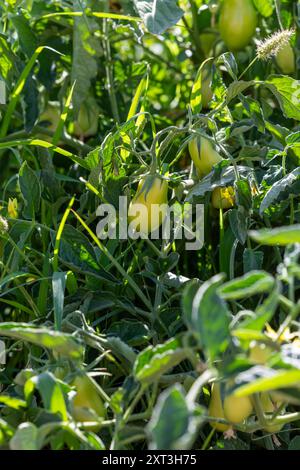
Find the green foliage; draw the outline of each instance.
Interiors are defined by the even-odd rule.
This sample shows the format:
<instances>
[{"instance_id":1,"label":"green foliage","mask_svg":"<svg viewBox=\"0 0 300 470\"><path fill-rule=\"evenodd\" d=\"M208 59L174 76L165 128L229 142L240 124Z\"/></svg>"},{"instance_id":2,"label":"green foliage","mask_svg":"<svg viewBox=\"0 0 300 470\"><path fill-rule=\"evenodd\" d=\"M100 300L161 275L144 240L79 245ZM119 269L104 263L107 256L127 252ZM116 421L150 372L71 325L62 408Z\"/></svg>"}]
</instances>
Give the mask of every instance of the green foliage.
<instances>
[{"instance_id":1,"label":"green foliage","mask_svg":"<svg viewBox=\"0 0 300 470\"><path fill-rule=\"evenodd\" d=\"M11 0L1 3L0 65L0 449L23 450L136 450L142 448L165 450L179 449L258 450L275 448L279 442L283 450L299 450L300 397L300 215L299 182L300 140L299 9L296 1L252 0L258 16L256 34L242 50L229 51L219 33L220 2L196 0L98 0L84 0L72 2ZM151 172L168 181L170 203L175 203L177 212L188 203L204 205L204 247L191 252L176 235L183 226L182 218L174 221L169 239L125 239L117 232L116 238L97 237L98 205L113 204L117 217L110 229L121 227L120 196L134 197L139 181ZM232 429L223 436L219 429L227 423L225 416L213 416L209 405L212 381L220 384L220 400L250 397L254 405L251 415L242 423L231 423L237 439L231 439ZM297 67L290 75L279 69L273 49L263 61L258 58L257 45L282 28L296 29L290 43ZM188 150L199 136L207 140L222 158L204 178L198 175ZM78 389L73 380L84 372L93 378L93 396L102 410L82 406L80 420L75 405ZM233 195L229 205L217 210L213 202L219 190ZM263 409L262 392L271 400L270 410Z\"/></svg>"}]
</instances>

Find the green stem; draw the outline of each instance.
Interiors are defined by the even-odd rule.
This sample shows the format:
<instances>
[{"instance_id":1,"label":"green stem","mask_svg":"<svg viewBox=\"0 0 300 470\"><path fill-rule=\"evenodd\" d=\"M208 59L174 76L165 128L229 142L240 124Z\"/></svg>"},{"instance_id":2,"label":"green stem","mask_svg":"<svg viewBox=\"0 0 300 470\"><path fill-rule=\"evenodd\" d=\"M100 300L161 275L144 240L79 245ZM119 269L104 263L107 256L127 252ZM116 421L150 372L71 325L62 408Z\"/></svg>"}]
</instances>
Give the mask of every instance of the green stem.
<instances>
[{"instance_id":1,"label":"green stem","mask_svg":"<svg viewBox=\"0 0 300 470\"><path fill-rule=\"evenodd\" d=\"M118 123L120 122L120 118L119 114L117 101L115 93L114 86L112 63L111 51L109 39L109 29L108 20L104 19L103 22L103 32L104 34L103 47L105 55L106 63L105 67L106 71L107 86L111 107L112 113L115 121Z\"/></svg>"},{"instance_id":2,"label":"green stem","mask_svg":"<svg viewBox=\"0 0 300 470\"><path fill-rule=\"evenodd\" d=\"M280 8L280 4L279 0L274 0L275 6L276 14L280 29L282 30L284 29L281 19Z\"/></svg>"},{"instance_id":3,"label":"green stem","mask_svg":"<svg viewBox=\"0 0 300 470\"><path fill-rule=\"evenodd\" d=\"M238 81L241 80L241 79L254 64L258 59L257 55L250 63L242 73L239 77L238 80Z\"/></svg>"}]
</instances>

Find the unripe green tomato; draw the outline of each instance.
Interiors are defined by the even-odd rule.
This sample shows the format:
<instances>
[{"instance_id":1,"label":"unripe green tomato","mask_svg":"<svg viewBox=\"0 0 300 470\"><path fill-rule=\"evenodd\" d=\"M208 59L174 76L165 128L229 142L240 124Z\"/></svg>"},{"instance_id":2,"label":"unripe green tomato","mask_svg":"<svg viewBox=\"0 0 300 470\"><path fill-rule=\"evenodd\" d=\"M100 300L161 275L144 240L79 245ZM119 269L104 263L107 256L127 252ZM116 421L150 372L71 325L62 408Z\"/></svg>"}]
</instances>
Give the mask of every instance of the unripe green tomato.
<instances>
[{"instance_id":1,"label":"unripe green tomato","mask_svg":"<svg viewBox=\"0 0 300 470\"><path fill-rule=\"evenodd\" d=\"M224 0L222 5L219 23L220 34L226 45L231 51L237 51L242 49L247 46L253 36L254 36L257 24L257 14L253 4L252 0Z\"/></svg>"},{"instance_id":2,"label":"unripe green tomato","mask_svg":"<svg viewBox=\"0 0 300 470\"><path fill-rule=\"evenodd\" d=\"M58 102L48 102L47 106L43 113L40 115L39 120L39 124L43 123L43 124L45 128L53 133L56 131L58 124L60 120L61 113L60 110L60 106ZM51 143L53 137L42 134L44 135L40 135L36 136L41 139Z\"/></svg>"},{"instance_id":3,"label":"unripe green tomato","mask_svg":"<svg viewBox=\"0 0 300 470\"><path fill-rule=\"evenodd\" d=\"M287 74L293 74L295 71L295 56L294 51L290 43L287 43L278 53L275 59L278 66L282 72L282 73Z\"/></svg>"},{"instance_id":4,"label":"unripe green tomato","mask_svg":"<svg viewBox=\"0 0 300 470\"><path fill-rule=\"evenodd\" d=\"M96 387L94 380L86 374L79 374L74 380L71 385L76 388L76 394L72 403L72 414L75 420L81 422L92 422L100 418L104 418L106 414L104 405ZM100 429L101 424L99 423L90 427L89 429L96 432Z\"/></svg>"},{"instance_id":5,"label":"unripe green tomato","mask_svg":"<svg viewBox=\"0 0 300 470\"><path fill-rule=\"evenodd\" d=\"M230 395L225 397L224 402L224 414L226 419L232 423L237 424L242 422L248 418L251 415L253 408L250 396L240 397L235 397L234 395Z\"/></svg>"},{"instance_id":6,"label":"unripe green tomato","mask_svg":"<svg viewBox=\"0 0 300 470\"><path fill-rule=\"evenodd\" d=\"M200 36L200 41L201 47L206 57L209 57L212 50L213 45L216 39L216 35L213 33L202 33Z\"/></svg>"},{"instance_id":7,"label":"unripe green tomato","mask_svg":"<svg viewBox=\"0 0 300 470\"><path fill-rule=\"evenodd\" d=\"M190 141L189 146L189 151L192 159L197 170L199 176L203 177L210 173L215 165L222 161L222 158L219 154L213 147L213 146L209 140L201 136L202 137L197 137Z\"/></svg>"},{"instance_id":8,"label":"unripe green tomato","mask_svg":"<svg viewBox=\"0 0 300 470\"><path fill-rule=\"evenodd\" d=\"M140 222L135 229L146 235L158 229L163 222L166 216L168 199L168 182L164 180L158 175L153 175L149 174L141 179L138 185L136 194L130 203L128 211L128 219L130 224L135 219ZM159 209L158 205L162 205Z\"/></svg>"},{"instance_id":9,"label":"unripe green tomato","mask_svg":"<svg viewBox=\"0 0 300 470\"><path fill-rule=\"evenodd\" d=\"M98 119L99 109L97 103L93 97L88 97L86 101L81 105L76 122L74 124L74 129L73 133L78 137L90 137L96 134L98 129Z\"/></svg>"},{"instance_id":10,"label":"unripe green tomato","mask_svg":"<svg viewBox=\"0 0 300 470\"><path fill-rule=\"evenodd\" d=\"M220 384L216 382L212 384L211 391L211 397L208 410L208 413L210 417L215 418L225 419L225 417L220 391ZM218 431L223 432L227 431L230 427L230 426L225 424L214 422L210 422L211 427L217 430Z\"/></svg>"},{"instance_id":11,"label":"unripe green tomato","mask_svg":"<svg viewBox=\"0 0 300 470\"><path fill-rule=\"evenodd\" d=\"M260 394L260 398L261 404L264 412L267 413L274 413L274 411L282 404L278 402L276 403L273 402L269 393L265 392ZM269 425L264 428L264 430L270 433L276 433L280 431L283 428L284 424L275 424L273 425Z\"/></svg>"},{"instance_id":12,"label":"unripe green tomato","mask_svg":"<svg viewBox=\"0 0 300 470\"><path fill-rule=\"evenodd\" d=\"M230 186L230 187L219 188L215 188L212 193L212 206L217 209L229 209L235 206L235 193L234 188Z\"/></svg>"}]
</instances>

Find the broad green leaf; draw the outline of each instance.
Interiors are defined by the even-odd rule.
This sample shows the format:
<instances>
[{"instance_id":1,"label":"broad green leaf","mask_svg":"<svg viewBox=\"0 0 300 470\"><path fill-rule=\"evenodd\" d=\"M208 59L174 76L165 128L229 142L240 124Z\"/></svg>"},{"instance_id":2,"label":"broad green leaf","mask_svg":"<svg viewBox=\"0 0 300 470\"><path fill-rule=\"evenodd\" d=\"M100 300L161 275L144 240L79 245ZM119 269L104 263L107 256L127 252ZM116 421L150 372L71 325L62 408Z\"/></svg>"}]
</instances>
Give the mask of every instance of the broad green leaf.
<instances>
[{"instance_id":1,"label":"broad green leaf","mask_svg":"<svg viewBox=\"0 0 300 470\"><path fill-rule=\"evenodd\" d=\"M223 275L217 275L203 284L198 290L193 299L192 307L191 322L193 326L193 331L198 334L200 342L204 350L205 355L212 361L224 353L230 341L229 326L230 318L228 308L222 298L218 295L217 291L223 279Z\"/></svg>"},{"instance_id":2,"label":"broad green leaf","mask_svg":"<svg viewBox=\"0 0 300 470\"><path fill-rule=\"evenodd\" d=\"M166 343L155 346L150 346L140 353L137 357L134 366L134 376L140 381L144 383L151 383L159 378L163 374L177 365L186 357L186 353L182 348L178 340L173 338L167 341Z\"/></svg>"},{"instance_id":3,"label":"broad green leaf","mask_svg":"<svg viewBox=\"0 0 300 470\"><path fill-rule=\"evenodd\" d=\"M193 300L201 284L201 282L197 279L193 279L188 283L183 292L182 301L182 308L185 322L189 328L193 329L192 316L192 312Z\"/></svg>"},{"instance_id":4,"label":"broad green leaf","mask_svg":"<svg viewBox=\"0 0 300 470\"><path fill-rule=\"evenodd\" d=\"M235 236L239 241L242 245L244 245L247 238L247 219L244 209L243 211L243 207L239 207L238 209L233 209L229 211L229 220L231 229Z\"/></svg>"},{"instance_id":5,"label":"broad green leaf","mask_svg":"<svg viewBox=\"0 0 300 470\"><path fill-rule=\"evenodd\" d=\"M272 15L274 8L274 1L272 0L253 0L253 2L256 8L261 15L265 17L268 17Z\"/></svg>"},{"instance_id":6,"label":"broad green leaf","mask_svg":"<svg viewBox=\"0 0 300 470\"><path fill-rule=\"evenodd\" d=\"M297 436L293 438L290 442L288 448L288 450L298 450L299 452L300 448L300 436Z\"/></svg>"},{"instance_id":7,"label":"broad green leaf","mask_svg":"<svg viewBox=\"0 0 300 470\"><path fill-rule=\"evenodd\" d=\"M238 66L235 58L233 53L229 52L225 52L219 56L217 60L217 64L224 64L227 70L231 77L234 81L237 81L238 70Z\"/></svg>"},{"instance_id":8,"label":"broad green leaf","mask_svg":"<svg viewBox=\"0 0 300 470\"><path fill-rule=\"evenodd\" d=\"M213 60L210 58L201 63L201 64L197 72L193 85L191 93L190 102L191 109L193 114L198 114L201 112L202 106L202 89L203 79L206 73L206 69L207 65Z\"/></svg>"},{"instance_id":9,"label":"broad green leaf","mask_svg":"<svg viewBox=\"0 0 300 470\"><path fill-rule=\"evenodd\" d=\"M249 82L243 81L233 81L229 86L227 90L226 101L226 103L229 103L241 93L251 86L255 84L257 82L253 81L247 81Z\"/></svg>"},{"instance_id":10,"label":"broad green leaf","mask_svg":"<svg viewBox=\"0 0 300 470\"><path fill-rule=\"evenodd\" d=\"M221 164L222 168L221 172L216 170L203 178L200 182L196 183L188 193L186 197L186 202L192 202L194 197L199 196L203 196L207 193L218 187L223 187L228 186L234 184L236 177L232 166L228 166L228 162L226 160ZM253 169L249 167L243 166L238 166L237 168L241 176L248 177L253 173ZM225 167L222 165L225 163Z\"/></svg>"},{"instance_id":11,"label":"broad green leaf","mask_svg":"<svg viewBox=\"0 0 300 470\"><path fill-rule=\"evenodd\" d=\"M23 400L16 397L14 397L7 395L0 395L0 404L2 404L10 408L18 410L19 409L25 408L28 406L27 405L26 401Z\"/></svg>"},{"instance_id":12,"label":"broad green leaf","mask_svg":"<svg viewBox=\"0 0 300 470\"><path fill-rule=\"evenodd\" d=\"M264 256L264 253L261 251L245 248L244 252L243 253L243 261L244 273L255 270L259 270L262 268Z\"/></svg>"},{"instance_id":13,"label":"broad green leaf","mask_svg":"<svg viewBox=\"0 0 300 470\"><path fill-rule=\"evenodd\" d=\"M274 284L274 278L266 272L262 271L252 271L239 278L233 280L226 283L219 289L219 293L224 299L229 300L233 300L240 299L254 295L269 292L272 288Z\"/></svg>"},{"instance_id":14,"label":"broad green leaf","mask_svg":"<svg viewBox=\"0 0 300 470\"><path fill-rule=\"evenodd\" d=\"M284 200L288 199L289 195L298 195L300 190L300 167L294 170L280 180L274 183L267 193L262 201L260 208L260 214L262 215L264 211L268 209L272 205L279 203Z\"/></svg>"},{"instance_id":15,"label":"broad green leaf","mask_svg":"<svg viewBox=\"0 0 300 470\"><path fill-rule=\"evenodd\" d=\"M252 238L259 243L265 245L288 245L294 243L300 243L300 224L296 224L298 225L285 226L273 229L263 229L258 231L254 230L250 231L249 233Z\"/></svg>"},{"instance_id":16,"label":"broad green leaf","mask_svg":"<svg viewBox=\"0 0 300 470\"><path fill-rule=\"evenodd\" d=\"M267 323L270 322L276 311L279 302L279 298L280 290L277 284L273 291L261 305L257 308L255 312L255 316L251 318L247 318L238 324L238 329L242 329L257 330L262 331Z\"/></svg>"},{"instance_id":17,"label":"broad green leaf","mask_svg":"<svg viewBox=\"0 0 300 470\"><path fill-rule=\"evenodd\" d=\"M140 16L143 20L146 27L150 33L155 34L161 34L165 32L168 28L174 25L179 21L183 14L183 11L179 8L177 4L177 0L134 0L134 5Z\"/></svg>"},{"instance_id":18,"label":"broad green leaf","mask_svg":"<svg viewBox=\"0 0 300 470\"><path fill-rule=\"evenodd\" d=\"M299 386L300 382L300 370L277 370L277 371L258 366L260 367L254 367L245 372L243 372L237 376L237 381L241 383L246 381L247 383L237 388L233 393L237 397L241 397L250 395L256 393L265 392L282 388L287 388L291 386Z\"/></svg>"},{"instance_id":19,"label":"broad green leaf","mask_svg":"<svg viewBox=\"0 0 300 470\"><path fill-rule=\"evenodd\" d=\"M0 336L5 336L31 343L44 348L50 349L55 352L67 357L78 359L82 357L82 347L70 334L57 332L45 327L35 327L31 324L27 323L10 322L6 323L5 322L0 324Z\"/></svg>"},{"instance_id":20,"label":"broad green leaf","mask_svg":"<svg viewBox=\"0 0 300 470\"><path fill-rule=\"evenodd\" d=\"M41 194L41 189L39 180L36 174L28 165L26 161L25 161L20 169L19 174L19 183L21 192L24 200L25 206L23 213L25 218L30 218L34 219L36 213L39 211Z\"/></svg>"},{"instance_id":21,"label":"broad green leaf","mask_svg":"<svg viewBox=\"0 0 300 470\"><path fill-rule=\"evenodd\" d=\"M38 443L38 429L33 423L27 422L22 422L18 427L14 435L10 441L10 450L39 450Z\"/></svg>"},{"instance_id":22,"label":"broad green leaf","mask_svg":"<svg viewBox=\"0 0 300 470\"><path fill-rule=\"evenodd\" d=\"M151 335L150 331L147 325L141 322L134 320L129 320L125 319L118 322L114 322L107 330L107 335L117 336L121 338L125 342L132 346L137 346L144 343L150 339Z\"/></svg>"},{"instance_id":23,"label":"broad green leaf","mask_svg":"<svg viewBox=\"0 0 300 470\"><path fill-rule=\"evenodd\" d=\"M37 39L33 31L34 31L30 25L28 19L20 12L16 15L12 15L11 20L15 28L18 35L21 46L27 57L30 58L34 53L38 45Z\"/></svg>"},{"instance_id":24,"label":"broad green leaf","mask_svg":"<svg viewBox=\"0 0 300 470\"><path fill-rule=\"evenodd\" d=\"M300 119L300 110L299 106L300 86L300 81L294 79L288 76L273 75L268 78L263 84L272 92L277 99L279 103L281 109L285 117L297 120L298 122Z\"/></svg>"},{"instance_id":25,"label":"broad green leaf","mask_svg":"<svg viewBox=\"0 0 300 470\"><path fill-rule=\"evenodd\" d=\"M48 372L45 372L41 374L33 377L28 380L25 385L24 390L25 395L28 399L31 395L35 387L38 390L42 398L45 409L55 414L59 414L62 421L67 421L68 417L66 405L62 389L59 383L52 374Z\"/></svg>"},{"instance_id":26,"label":"broad green leaf","mask_svg":"<svg viewBox=\"0 0 300 470\"><path fill-rule=\"evenodd\" d=\"M148 426L148 430L150 437L150 443L149 448L152 450L182 450L190 448L196 436L197 426L201 420L200 413L197 419L190 408L185 396L184 390L181 385L176 384L161 394L153 411L152 417Z\"/></svg>"},{"instance_id":27,"label":"broad green leaf","mask_svg":"<svg viewBox=\"0 0 300 470\"><path fill-rule=\"evenodd\" d=\"M249 342L253 340L259 341L263 341L267 340L265 334L260 331L255 329L255 330L244 328L238 328L234 330L233 329L232 334L233 336L238 338L243 341L249 341Z\"/></svg>"}]
</instances>

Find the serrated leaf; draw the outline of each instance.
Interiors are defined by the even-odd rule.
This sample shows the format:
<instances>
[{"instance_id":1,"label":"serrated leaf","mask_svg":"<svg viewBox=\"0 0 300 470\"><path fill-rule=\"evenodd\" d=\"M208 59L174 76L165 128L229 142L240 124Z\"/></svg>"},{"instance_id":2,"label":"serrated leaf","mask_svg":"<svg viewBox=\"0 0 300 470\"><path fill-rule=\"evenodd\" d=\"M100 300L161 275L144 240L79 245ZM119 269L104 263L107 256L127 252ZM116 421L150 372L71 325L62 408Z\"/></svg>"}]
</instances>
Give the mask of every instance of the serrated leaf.
<instances>
[{"instance_id":1,"label":"serrated leaf","mask_svg":"<svg viewBox=\"0 0 300 470\"><path fill-rule=\"evenodd\" d=\"M174 25L179 21L182 16L184 12L179 8L177 4L177 0L134 0L134 5L140 16L143 20L145 25L150 33L155 34L161 34L165 32L168 28Z\"/></svg>"},{"instance_id":2,"label":"serrated leaf","mask_svg":"<svg viewBox=\"0 0 300 470\"><path fill-rule=\"evenodd\" d=\"M277 99L284 115L288 118L294 119L298 121L300 120L299 98L300 96L300 81L294 79L288 76L273 75L268 78L264 83Z\"/></svg>"},{"instance_id":3,"label":"serrated leaf","mask_svg":"<svg viewBox=\"0 0 300 470\"><path fill-rule=\"evenodd\" d=\"M226 98L226 102L227 104L244 91L248 88L256 83L255 81L233 81L229 86L227 90Z\"/></svg>"},{"instance_id":4,"label":"serrated leaf","mask_svg":"<svg viewBox=\"0 0 300 470\"><path fill-rule=\"evenodd\" d=\"M230 342L229 325L230 318L228 309L222 298L218 295L217 291L223 279L223 275L217 275L201 285L193 298L191 318L191 322L193 326L193 331L199 335L199 339L206 356L212 361L214 360L225 351Z\"/></svg>"},{"instance_id":5,"label":"serrated leaf","mask_svg":"<svg viewBox=\"0 0 300 470\"><path fill-rule=\"evenodd\" d=\"M300 190L300 166L278 181L273 184L273 185L266 194L260 205L260 215L271 206L284 200L290 195L298 195Z\"/></svg>"},{"instance_id":6,"label":"serrated leaf","mask_svg":"<svg viewBox=\"0 0 300 470\"><path fill-rule=\"evenodd\" d=\"M49 349L64 356L76 359L78 359L82 357L83 348L71 335L51 330L45 327L37 328L30 324L14 322L0 323L0 335L10 337L34 344L41 347Z\"/></svg>"}]
</instances>

